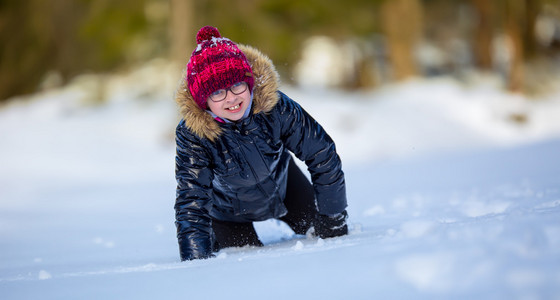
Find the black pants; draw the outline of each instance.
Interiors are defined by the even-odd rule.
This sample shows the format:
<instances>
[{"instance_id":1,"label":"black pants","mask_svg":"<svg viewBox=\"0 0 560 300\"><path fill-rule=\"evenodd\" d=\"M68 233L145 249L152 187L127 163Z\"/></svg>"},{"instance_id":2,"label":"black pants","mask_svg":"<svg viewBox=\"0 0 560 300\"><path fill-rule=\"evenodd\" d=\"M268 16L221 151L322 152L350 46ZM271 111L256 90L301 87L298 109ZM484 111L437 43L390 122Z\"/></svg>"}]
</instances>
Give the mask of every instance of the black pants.
<instances>
[{"instance_id":1,"label":"black pants","mask_svg":"<svg viewBox=\"0 0 560 300\"><path fill-rule=\"evenodd\" d=\"M312 185L292 159L290 159L288 170L286 197L284 203L288 211L286 215L279 219L286 223L296 234L305 234L312 224L318 212L316 206L314 192ZM216 250L229 247L239 247L247 245L256 246L263 246L257 235L252 222L243 223L229 222L214 220L212 226L216 238L214 248Z\"/></svg>"}]
</instances>

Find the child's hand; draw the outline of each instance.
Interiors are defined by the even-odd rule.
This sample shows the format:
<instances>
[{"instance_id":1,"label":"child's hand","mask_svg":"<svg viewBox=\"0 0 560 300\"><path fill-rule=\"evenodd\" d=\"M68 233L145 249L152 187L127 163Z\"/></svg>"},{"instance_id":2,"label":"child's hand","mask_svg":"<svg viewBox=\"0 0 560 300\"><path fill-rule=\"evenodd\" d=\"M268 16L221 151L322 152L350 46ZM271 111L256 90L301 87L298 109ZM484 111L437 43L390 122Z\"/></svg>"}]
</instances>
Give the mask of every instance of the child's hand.
<instances>
[{"instance_id":1,"label":"child's hand","mask_svg":"<svg viewBox=\"0 0 560 300\"><path fill-rule=\"evenodd\" d=\"M315 224L315 234L321 238L330 238L344 235L348 234L348 228L345 220L349 217L345 209L342 213L330 216L328 215L318 215Z\"/></svg>"}]
</instances>

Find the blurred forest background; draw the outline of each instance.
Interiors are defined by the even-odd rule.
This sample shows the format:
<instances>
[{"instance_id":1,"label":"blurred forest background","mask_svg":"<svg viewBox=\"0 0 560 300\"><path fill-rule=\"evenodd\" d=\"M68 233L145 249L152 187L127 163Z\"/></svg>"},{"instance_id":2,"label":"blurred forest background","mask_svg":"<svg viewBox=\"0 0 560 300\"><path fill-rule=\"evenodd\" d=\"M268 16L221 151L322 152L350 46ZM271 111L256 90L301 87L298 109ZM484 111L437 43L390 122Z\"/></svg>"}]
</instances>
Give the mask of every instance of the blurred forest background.
<instances>
[{"instance_id":1,"label":"blurred forest background","mask_svg":"<svg viewBox=\"0 0 560 300\"><path fill-rule=\"evenodd\" d=\"M64 85L80 74L89 73L103 74L122 71L157 58L164 58L174 62L179 70L184 67L193 49L197 30L204 25L217 26L223 35L239 43L254 45L272 58L287 84L318 85L351 90L374 87L386 83L417 77L448 75L463 79L473 72L495 75L502 79L504 89L529 94L536 93L553 83L550 74L556 70L560 48L560 1L556 0L325 0L83 0L0 0L0 103L11 97Z\"/></svg>"}]
</instances>

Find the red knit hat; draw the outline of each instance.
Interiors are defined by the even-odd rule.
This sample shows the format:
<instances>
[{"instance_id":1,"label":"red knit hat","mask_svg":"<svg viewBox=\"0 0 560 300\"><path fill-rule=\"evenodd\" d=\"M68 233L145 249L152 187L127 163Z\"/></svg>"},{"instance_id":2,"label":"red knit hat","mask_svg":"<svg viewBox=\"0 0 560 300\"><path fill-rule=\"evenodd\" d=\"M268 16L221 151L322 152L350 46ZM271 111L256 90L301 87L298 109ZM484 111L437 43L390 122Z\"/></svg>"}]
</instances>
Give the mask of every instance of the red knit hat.
<instances>
[{"instance_id":1,"label":"red knit hat","mask_svg":"<svg viewBox=\"0 0 560 300\"><path fill-rule=\"evenodd\" d=\"M252 69L245 55L240 50L235 43L228 39L221 36L217 28L209 26L205 26L199 30L196 37L197 43L197 47L193 52L187 66L187 74L186 78L188 87L198 106L203 109L207 109L207 100L210 94L220 89L225 89L238 82L243 81L247 82L250 91L252 91L254 84Z\"/></svg>"}]
</instances>

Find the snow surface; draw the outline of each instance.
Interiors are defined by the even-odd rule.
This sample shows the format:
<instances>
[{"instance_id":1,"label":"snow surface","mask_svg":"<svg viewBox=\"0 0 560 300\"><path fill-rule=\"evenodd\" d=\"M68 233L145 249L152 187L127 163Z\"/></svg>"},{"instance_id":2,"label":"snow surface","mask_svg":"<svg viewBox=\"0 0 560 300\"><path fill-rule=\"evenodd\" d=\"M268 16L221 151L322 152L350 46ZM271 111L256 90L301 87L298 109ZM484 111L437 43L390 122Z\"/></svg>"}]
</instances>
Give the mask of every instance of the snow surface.
<instances>
[{"instance_id":1,"label":"snow surface","mask_svg":"<svg viewBox=\"0 0 560 300\"><path fill-rule=\"evenodd\" d=\"M337 143L347 177L351 233L346 237L325 240L296 236L282 222L266 221L255 225L266 247L225 249L212 259L180 263L174 225L174 127L179 117L172 96L177 78L165 75L165 64L157 62L126 76L115 76L105 81L105 105L85 105L97 96L86 79L62 89L47 92L7 105L0 110L0 291L2 299L439 299L560 299L560 92L535 101L508 94L491 85L463 86L449 79L417 80L360 93L284 88L324 125ZM526 122L513 122L510 116L524 114Z\"/></svg>"}]
</instances>

